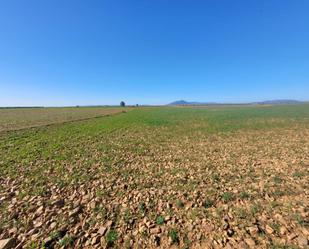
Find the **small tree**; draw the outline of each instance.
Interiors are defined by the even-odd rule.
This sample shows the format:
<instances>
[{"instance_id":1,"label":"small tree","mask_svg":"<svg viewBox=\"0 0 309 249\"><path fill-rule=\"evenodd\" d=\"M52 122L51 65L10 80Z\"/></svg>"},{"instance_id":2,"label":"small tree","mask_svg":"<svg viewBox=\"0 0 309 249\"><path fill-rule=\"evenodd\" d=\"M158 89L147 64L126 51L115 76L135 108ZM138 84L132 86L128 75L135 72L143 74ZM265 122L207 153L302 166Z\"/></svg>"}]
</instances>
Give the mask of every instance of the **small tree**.
<instances>
[{"instance_id":1,"label":"small tree","mask_svg":"<svg viewBox=\"0 0 309 249\"><path fill-rule=\"evenodd\" d=\"M120 104L121 107L125 107L125 102L123 101L121 101Z\"/></svg>"}]
</instances>

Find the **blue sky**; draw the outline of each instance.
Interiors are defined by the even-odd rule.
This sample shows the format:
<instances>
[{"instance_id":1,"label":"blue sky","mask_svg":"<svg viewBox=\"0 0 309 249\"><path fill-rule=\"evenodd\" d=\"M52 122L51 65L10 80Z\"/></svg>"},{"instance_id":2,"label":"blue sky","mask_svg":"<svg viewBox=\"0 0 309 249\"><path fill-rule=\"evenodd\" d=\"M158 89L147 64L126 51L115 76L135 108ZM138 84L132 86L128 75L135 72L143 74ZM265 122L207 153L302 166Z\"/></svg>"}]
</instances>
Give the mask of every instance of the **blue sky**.
<instances>
[{"instance_id":1,"label":"blue sky","mask_svg":"<svg viewBox=\"0 0 309 249\"><path fill-rule=\"evenodd\" d=\"M73 0L0 0L0 106L18 106L41 105L52 106L71 105L116 104L123 100L129 104L163 104L180 99L193 101L242 102L284 98L304 100L309 100L309 0L214 0L210 1L156 0L93 0L89 1Z\"/></svg>"}]
</instances>

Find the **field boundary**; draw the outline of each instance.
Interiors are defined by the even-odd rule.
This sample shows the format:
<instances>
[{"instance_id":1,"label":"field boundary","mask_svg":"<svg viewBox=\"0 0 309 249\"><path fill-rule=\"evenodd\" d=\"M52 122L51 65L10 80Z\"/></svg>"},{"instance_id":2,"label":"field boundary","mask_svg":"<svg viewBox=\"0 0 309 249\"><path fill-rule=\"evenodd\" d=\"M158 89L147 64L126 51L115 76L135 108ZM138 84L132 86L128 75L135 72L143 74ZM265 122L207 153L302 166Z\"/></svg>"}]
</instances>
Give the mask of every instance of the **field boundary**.
<instances>
[{"instance_id":1,"label":"field boundary","mask_svg":"<svg viewBox=\"0 0 309 249\"><path fill-rule=\"evenodd\" d=\"M80 122L98 118L107 117L123 114L129 112L124 110L119 112L110 114L101 115L90 117L76 119L64 121L51 123L35 125L19 128L12 129L6 130L0 130L0 135L4 134L5 133L16 132L18 131L29 130L42 127L48 127L57 125L61 125L76 122Z\"/></svg>"}]
</instances>

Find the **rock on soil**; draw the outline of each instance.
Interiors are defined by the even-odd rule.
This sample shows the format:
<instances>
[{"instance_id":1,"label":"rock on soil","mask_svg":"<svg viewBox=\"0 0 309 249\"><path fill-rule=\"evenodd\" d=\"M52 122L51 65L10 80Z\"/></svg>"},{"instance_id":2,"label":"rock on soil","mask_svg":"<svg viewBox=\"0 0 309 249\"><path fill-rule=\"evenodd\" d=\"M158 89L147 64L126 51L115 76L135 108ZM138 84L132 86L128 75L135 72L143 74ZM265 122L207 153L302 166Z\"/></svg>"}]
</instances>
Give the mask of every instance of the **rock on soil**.
<instances>
[{"instance_id":1,"label":"rock on soil","mask_svg":"<svg viewBox=\"0 0 309 249\"><path fill-rule=\"evenodd\" d=\"M0 249L9 249L14 247L15 245L15 240L11 238L7 239L0 240Z\"/></svg>"}]
</instances>

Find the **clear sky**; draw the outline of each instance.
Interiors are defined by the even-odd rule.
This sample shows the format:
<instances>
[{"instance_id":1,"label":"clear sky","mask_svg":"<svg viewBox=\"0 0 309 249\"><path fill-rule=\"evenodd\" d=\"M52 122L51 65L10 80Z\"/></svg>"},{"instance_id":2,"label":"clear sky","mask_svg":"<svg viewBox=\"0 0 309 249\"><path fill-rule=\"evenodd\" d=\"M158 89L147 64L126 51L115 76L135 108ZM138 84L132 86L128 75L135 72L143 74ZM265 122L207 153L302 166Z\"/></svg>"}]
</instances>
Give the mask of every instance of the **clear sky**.
<instances>
[{"instance_id":1,"label":"clear sky","mask_svg":"<svg viewBox=\"0 0 309 249\"><path fill-rule=\"evenodd\" d=\"M178 0L43 0L0 0L0 106L23 106L36 105L57 106L66 105L117 104L122 100L129 104L163 104L180 99L191 101L242 102L272 99L287 99L309 100L309 0L206 0L202 1Z\"/></svg>"}]
</instances>

